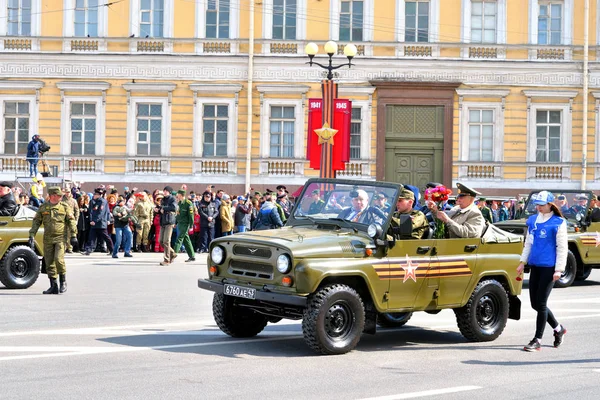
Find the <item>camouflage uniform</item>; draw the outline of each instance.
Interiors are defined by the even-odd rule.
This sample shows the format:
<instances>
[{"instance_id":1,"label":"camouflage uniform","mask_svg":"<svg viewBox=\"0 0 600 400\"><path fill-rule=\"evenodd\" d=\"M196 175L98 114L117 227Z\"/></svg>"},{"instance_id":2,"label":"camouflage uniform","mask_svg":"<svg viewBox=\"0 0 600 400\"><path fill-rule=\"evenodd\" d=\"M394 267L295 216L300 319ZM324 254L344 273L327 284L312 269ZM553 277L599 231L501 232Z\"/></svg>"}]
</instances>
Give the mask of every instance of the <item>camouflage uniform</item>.
<instances>
[{"instance_id":1,"label":"camouflage uniform","mask_svg":"<svg viewBox=\"0 0 600 400\"><path fill-rule=\"evenodd\" d=\"M70 210L76 223L76 225L79 218L80 212L79 207L76 200L72 196L69 192L63 195L62 202L68 205ZM77 232L73 233L68 225L65 228L64 241L67 254L73 252L73 247L70 243L70 238L77 235Z\"/></svg>"},{"instance_id":2,"label":"camouflage uniform","mask_svg":"<svg viewBox=\"0 0 600 400\"><path fill-rule=\"evenodd\" d=\"M420 211L413 209L409 214L411 219L412 225L412 232L411 237L415 239L422 239L429 227L429 224L425 215ZM393 216L393 224L394 222L398 227L400 223L400 215L405 213L395 212Z\"/></svg>"},{"instance_id":3,"label":"camouflage uniform","mask_svg":"<svg viewBox=\"0 0 600 400\"><path fill-rule=\"evenodd\" d=\"M56 279L59 274L63 275L67 273L64 258L65 249L64 242L65 229L69 229L71 233L71 238L77 236L77 228L76 221L70 208L65 202L61 202L53 204L46 200L39 208L33 220L32 227L29 233L29 237L34 237L42 223L44 227L43 243L44 249L44 258L46 266L46 270L49 278Z\"/></svg>"},{"instance_id":4,"label":"camouflage uniform","mask_svg":"<svg viewBox=\"0 0 600 400\"><path fill-rule=\"evenodd\" d=\"M138 222L136 229L137 237L137 244L143 244L143 246L147 248L148 244L148 240L149 232L151 225L153 214L153 205L146 197L142 200L137 202L134 208L133 214L136 218Z\"/></svg>"}]
</instances>

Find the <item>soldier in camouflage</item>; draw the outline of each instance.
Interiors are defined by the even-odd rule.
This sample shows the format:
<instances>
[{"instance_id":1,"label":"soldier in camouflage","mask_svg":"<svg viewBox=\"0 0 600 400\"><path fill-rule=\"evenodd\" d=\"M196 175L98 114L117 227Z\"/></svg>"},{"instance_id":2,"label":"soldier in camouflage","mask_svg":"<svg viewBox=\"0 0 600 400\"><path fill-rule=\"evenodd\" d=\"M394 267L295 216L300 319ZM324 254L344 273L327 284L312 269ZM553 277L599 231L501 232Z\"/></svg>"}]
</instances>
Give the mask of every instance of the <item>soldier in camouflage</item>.
<instances>
[{"instance_id":1,"label":"soldier in camouflage","mask_svg":"<svg viewBox=\"0 0 600 400\"><path fill-rule=\"evenodd\" d=\"M414 193L411 190L403 189L398 198L396 207L396 211L393 216L393 220L397 225L399 222L400 214L409 214L412 222L412 238L418 239L422 239L427 231L428 233L429 225L425 216L421 211L415 210L414 211L413 206L415 199Z\"/></svg>"},{"instance_id":2,"label":"soldier in camouflage","mask_svg":"<svg viewBox=\"0 0 600 400\"><path fill-rule=\"evenodd\" d=\"M67 288L66 281L66 267L64 259L65 246L64 243L64 237L66 229L70 229L71 234L70 243L73 247L78 247L76 221L69 207L66 203L61 201L62 197L62 193L60 187L52 187L48 189L49 200L41 205L36 214L33 220L32 227L29 233L29 247L34 248L34 238L38 230L43 223L44 227L43 245L44 251L44 259L48 276L50 281L50 288L42 293L44 294L57 294L66 292ZM60 289L57 284L57 277L60 276Z\"/></svg>"},{"instance_id":3,"label":"soldier in camouflage","mask_svg":"<svg viewBox=\"0 0 600 400\"><path fill-rule=\"evenodd\" d=\"M137 247L134 251L150 251L148 244L149 233L153 216L153 205L148 198L147 194L144 191L135 195L138 199L135 205L133 213L139 223L136 227L137 239Z\"/></svg>"},{"instance_id":4,"label":"soldier in camouflage","mask_svg":"<svg viewBox=\"0 0 600 400\"><path fill-rule=\"evenodd\" d=\"M80 213L79 207L76 200L73 197L71 192L68 188L63 190L63 194L62 201L68 205L70 210L73 215L74 219L77 223ZM73 234L68 226L66 226L64 238L66 253L71 253L74 251L73 247L70 242L70 238L77 235L77 233ZM75 249L76 252L79 249Z\"/></svg>"}]
</instances>

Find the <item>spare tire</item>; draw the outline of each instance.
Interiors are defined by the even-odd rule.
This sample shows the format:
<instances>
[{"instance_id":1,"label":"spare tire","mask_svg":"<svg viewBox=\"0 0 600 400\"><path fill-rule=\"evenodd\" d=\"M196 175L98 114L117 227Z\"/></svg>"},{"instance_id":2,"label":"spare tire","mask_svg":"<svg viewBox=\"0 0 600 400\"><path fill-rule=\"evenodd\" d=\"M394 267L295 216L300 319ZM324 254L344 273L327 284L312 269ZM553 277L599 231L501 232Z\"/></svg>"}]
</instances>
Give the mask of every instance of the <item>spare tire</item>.
<instances>
[{"instance_id":1,"label":"spare tire","mask_svg":"<svg viewBox=\"0 0 600 400\"><path fill-rule=\"evenodd\" d=\"M40 261L37 254L33 250L27 246L15 246L8 250L0 261L0 282L6 287L10 289L23 289L28 288L36 282L40 273Z\"/></svg>"}]
</instances>

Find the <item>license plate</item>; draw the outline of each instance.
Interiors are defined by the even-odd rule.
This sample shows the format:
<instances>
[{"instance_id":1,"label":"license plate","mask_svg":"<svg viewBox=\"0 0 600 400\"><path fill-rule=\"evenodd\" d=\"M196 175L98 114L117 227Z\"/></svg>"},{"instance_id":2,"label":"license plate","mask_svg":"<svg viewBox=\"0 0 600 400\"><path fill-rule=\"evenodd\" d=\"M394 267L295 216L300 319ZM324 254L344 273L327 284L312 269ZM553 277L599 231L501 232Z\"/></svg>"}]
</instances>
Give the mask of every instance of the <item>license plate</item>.
<instances>
[{"instance_id":1,"label":"license plate","mask_svg":"<svg viewBox=\"0 0 600 400\"><path fill-rule=\"evenodd\" d=\"M225 284L224 289L224 294L231 296L239 297L249 299L255 299L256 293L256 289Z\"/></svg>"}]
</instances>

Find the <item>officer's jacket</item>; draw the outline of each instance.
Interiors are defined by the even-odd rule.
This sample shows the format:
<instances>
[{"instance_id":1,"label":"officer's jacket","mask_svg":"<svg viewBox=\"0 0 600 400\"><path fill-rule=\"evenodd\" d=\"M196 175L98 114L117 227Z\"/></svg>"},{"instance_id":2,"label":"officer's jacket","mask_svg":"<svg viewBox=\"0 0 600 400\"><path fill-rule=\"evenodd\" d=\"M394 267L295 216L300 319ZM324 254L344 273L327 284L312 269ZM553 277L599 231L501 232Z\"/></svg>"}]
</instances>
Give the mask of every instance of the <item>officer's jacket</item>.
<instances>
[{"instance_id":1,"label":"officer's jacket","mask_svg":"<svg viewBox=\"0 0 600 400\"><path fill-rule=\"evenodd\" d=\"M91 229L105 229L107 228L110 212L109 207L107 201L103 198L99 197L99 198L90 200L90 222L94 222L94 225L91 226Z\"/></svg>"},{"instance_id":2,"label":"officer's jacket","mask_svg":"<svg viewBox=\"0 0 600 400\"><path fill-rule=\"evenodd\" d=\"M453 207L447 214L451 220L446 224L449 238L475 238L480 237L486 224L481 212L473 203L470 206L463 209L458 206Z\"/></svg>"},{"instance_id":3,"label":"officer's jacket","mask_svg":"<svg viewBox=\"0 0 600 400\"><path fill-rule=\"evenodd\" d=\"M52 244L64 242L65 229L68 225L71 231L71 235L76 237L77 233L77 225L69 206L63 202L53 204L48 201L40 206L32 222L32 227L29 232L30 236L35 236L42 223L44 227L44 243L50 243Z\"/></svg>"}]
</instances>

